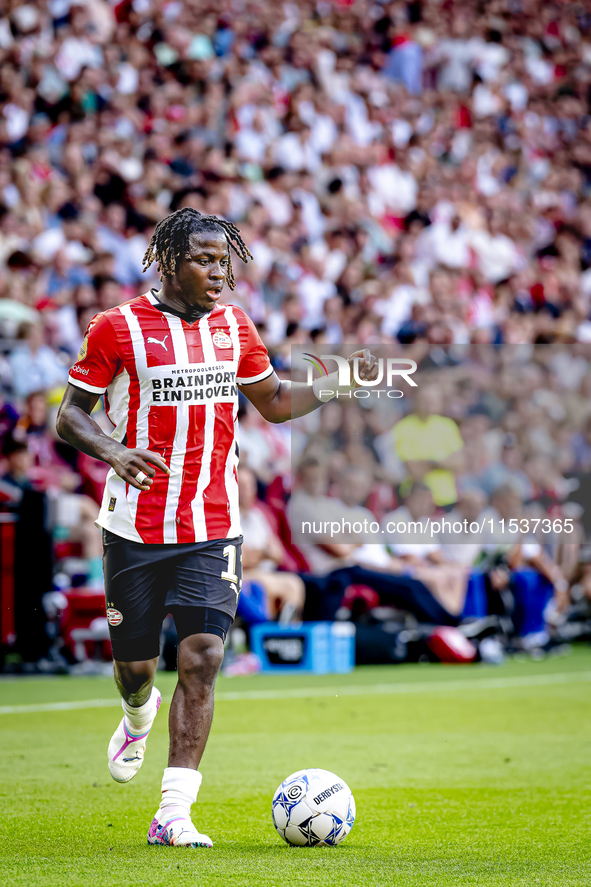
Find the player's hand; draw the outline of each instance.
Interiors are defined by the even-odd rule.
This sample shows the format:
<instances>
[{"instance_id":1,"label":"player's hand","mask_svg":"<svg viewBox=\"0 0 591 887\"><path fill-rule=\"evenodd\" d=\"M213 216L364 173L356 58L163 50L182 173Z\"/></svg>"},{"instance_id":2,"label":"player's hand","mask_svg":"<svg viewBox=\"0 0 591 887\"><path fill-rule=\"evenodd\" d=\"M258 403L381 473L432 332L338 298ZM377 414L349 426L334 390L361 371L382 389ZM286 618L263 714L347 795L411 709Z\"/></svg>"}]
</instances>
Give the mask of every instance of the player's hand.
<instances>
[{"instance_id":1,"label":"player's hand","mask_svg":"<svg viewBox=\"0 0 591 887\"><path fill-rule=\"evenodd\" d=\"M170 469L159 455L151 451L142 449L130 449L123 447L117 453L110 463L118 476L131 486L144 491L149 490L153 482L152 478L155 476L156 470L153 466L170 475ZM141 471L146 477L137 481L137 476Z\"/></svg>"},{"instance_id":2,"label":"player's hand","mask_svg":"<svg viewBox=\"0 0 591 887\"><path fill-rule=\"evenodd\" d=\"M369 349L363 349L352 354L348 359L352 371L354 365L354 361L358 360L358 377L365 381L373 381L378 377L379 366L377 358L372 355ZM353 381L354 386L359 388L358 382ZM354 380L353 373L351 373L352 379Z\"/></svg>"}]
</instances>

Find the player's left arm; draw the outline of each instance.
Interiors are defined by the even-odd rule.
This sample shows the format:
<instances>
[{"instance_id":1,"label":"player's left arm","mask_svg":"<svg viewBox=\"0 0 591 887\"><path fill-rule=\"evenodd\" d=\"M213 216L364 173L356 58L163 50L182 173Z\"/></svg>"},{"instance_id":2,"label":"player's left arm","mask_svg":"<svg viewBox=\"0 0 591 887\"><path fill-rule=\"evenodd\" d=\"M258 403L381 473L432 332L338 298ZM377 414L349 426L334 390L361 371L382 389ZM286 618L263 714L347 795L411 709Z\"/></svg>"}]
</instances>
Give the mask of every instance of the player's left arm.
<instances>
[{"instance_id":1,"label":"player's left arm","mask_svg":"<svg viewBox=\"0 0 591 887\"><path fill-rule=\"evenodd\" d=\"M239 386L241 391L267 421L274 423L281 423L304 415L318 408L324 402L317 398L312 387L300 382L282 381L273 373L260 382ZM374 381L378 373L378 361L367 348L351 355L348 360L352 368L354 360L359 359L359 378L365 381ZM360 387L353 380L352 388Z\"/></svg>"}]
</instances>

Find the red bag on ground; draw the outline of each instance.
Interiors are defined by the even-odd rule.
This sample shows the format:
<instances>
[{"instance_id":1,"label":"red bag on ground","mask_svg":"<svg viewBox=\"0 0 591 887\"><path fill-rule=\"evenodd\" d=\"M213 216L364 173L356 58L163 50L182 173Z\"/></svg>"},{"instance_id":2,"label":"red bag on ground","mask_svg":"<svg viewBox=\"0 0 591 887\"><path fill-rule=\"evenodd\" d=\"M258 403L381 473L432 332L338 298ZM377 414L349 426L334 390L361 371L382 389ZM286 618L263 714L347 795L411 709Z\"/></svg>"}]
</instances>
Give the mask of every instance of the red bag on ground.
<instances>
[{"instance_id":1,"label":"red bag on ground","mask_svg":"<svg viewBox=\"0 0 591 887\"><path fill-rule=\"evenodd\" d=\"M380 603L380 598L377 592L368 586L360 584L353 584L346 587L341 605L353 611L362 612L378 607Z\"/></svg>"},{"instance_id":2,"label":"red bag on ground","mask_svg":"<svg viewBox=\"0 0 591 887\"><path fill-rule=\"evenodd\" d=\"M477 651L473 643L456 628L447 626L441 626L434 629L426 640L427 645L431 651L442 663L470 663L476 659Z\"/></svg>"}]
</instances>

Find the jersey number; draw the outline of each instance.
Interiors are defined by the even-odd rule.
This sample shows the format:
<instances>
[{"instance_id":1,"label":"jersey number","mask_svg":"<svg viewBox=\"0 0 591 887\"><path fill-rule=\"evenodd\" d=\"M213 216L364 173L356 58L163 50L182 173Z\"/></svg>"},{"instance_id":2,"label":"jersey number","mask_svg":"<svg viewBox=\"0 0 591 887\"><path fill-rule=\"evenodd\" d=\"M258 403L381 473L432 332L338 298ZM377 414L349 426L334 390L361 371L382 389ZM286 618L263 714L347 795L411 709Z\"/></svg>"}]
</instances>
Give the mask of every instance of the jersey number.
<instances>
[{"instance_id":1,"label":"jersey number","mask_svg":"<svg viewBox=\"0 0 591 887\"><path fill-rule=\"evenodd\" d=\"M222 571L221 578L230 582L238 600L240 592L241 584L236 573L236 557L237 549L235 545L230 544L223 549L223 556L228 558L227 570Z\"/></svg>"}]
</instances>

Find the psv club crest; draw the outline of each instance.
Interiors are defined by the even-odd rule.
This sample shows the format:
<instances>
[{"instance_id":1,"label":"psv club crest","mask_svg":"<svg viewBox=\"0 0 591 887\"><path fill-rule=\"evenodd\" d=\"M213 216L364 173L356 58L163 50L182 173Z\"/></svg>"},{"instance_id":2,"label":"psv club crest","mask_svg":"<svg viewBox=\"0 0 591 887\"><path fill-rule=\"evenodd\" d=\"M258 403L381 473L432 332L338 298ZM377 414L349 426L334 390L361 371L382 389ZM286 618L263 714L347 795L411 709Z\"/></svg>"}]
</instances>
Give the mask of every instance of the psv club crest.
<instances>
[{"instance_id":1,"label":"psv club crest","mask_svg":"<svg viewBox=\"0 0 591 887\"><path fill-rule=\"evenodd\" d=\"M218 348L223 349L232 348L232 343L230 337L225 331L219 329L214 332L212 337L214 343Z\"/></svg>"},{"instance_id":2,"label":"psv club crest","mask_svg":"<svg viewBox=\"0 0 591 887\"><path fill-rule=\"evenodd\" d=\"M123 620L123 616L120 611L112 607L106 609L107 620L110 626L118 626Z\"/></svg>"}]
</instances>

